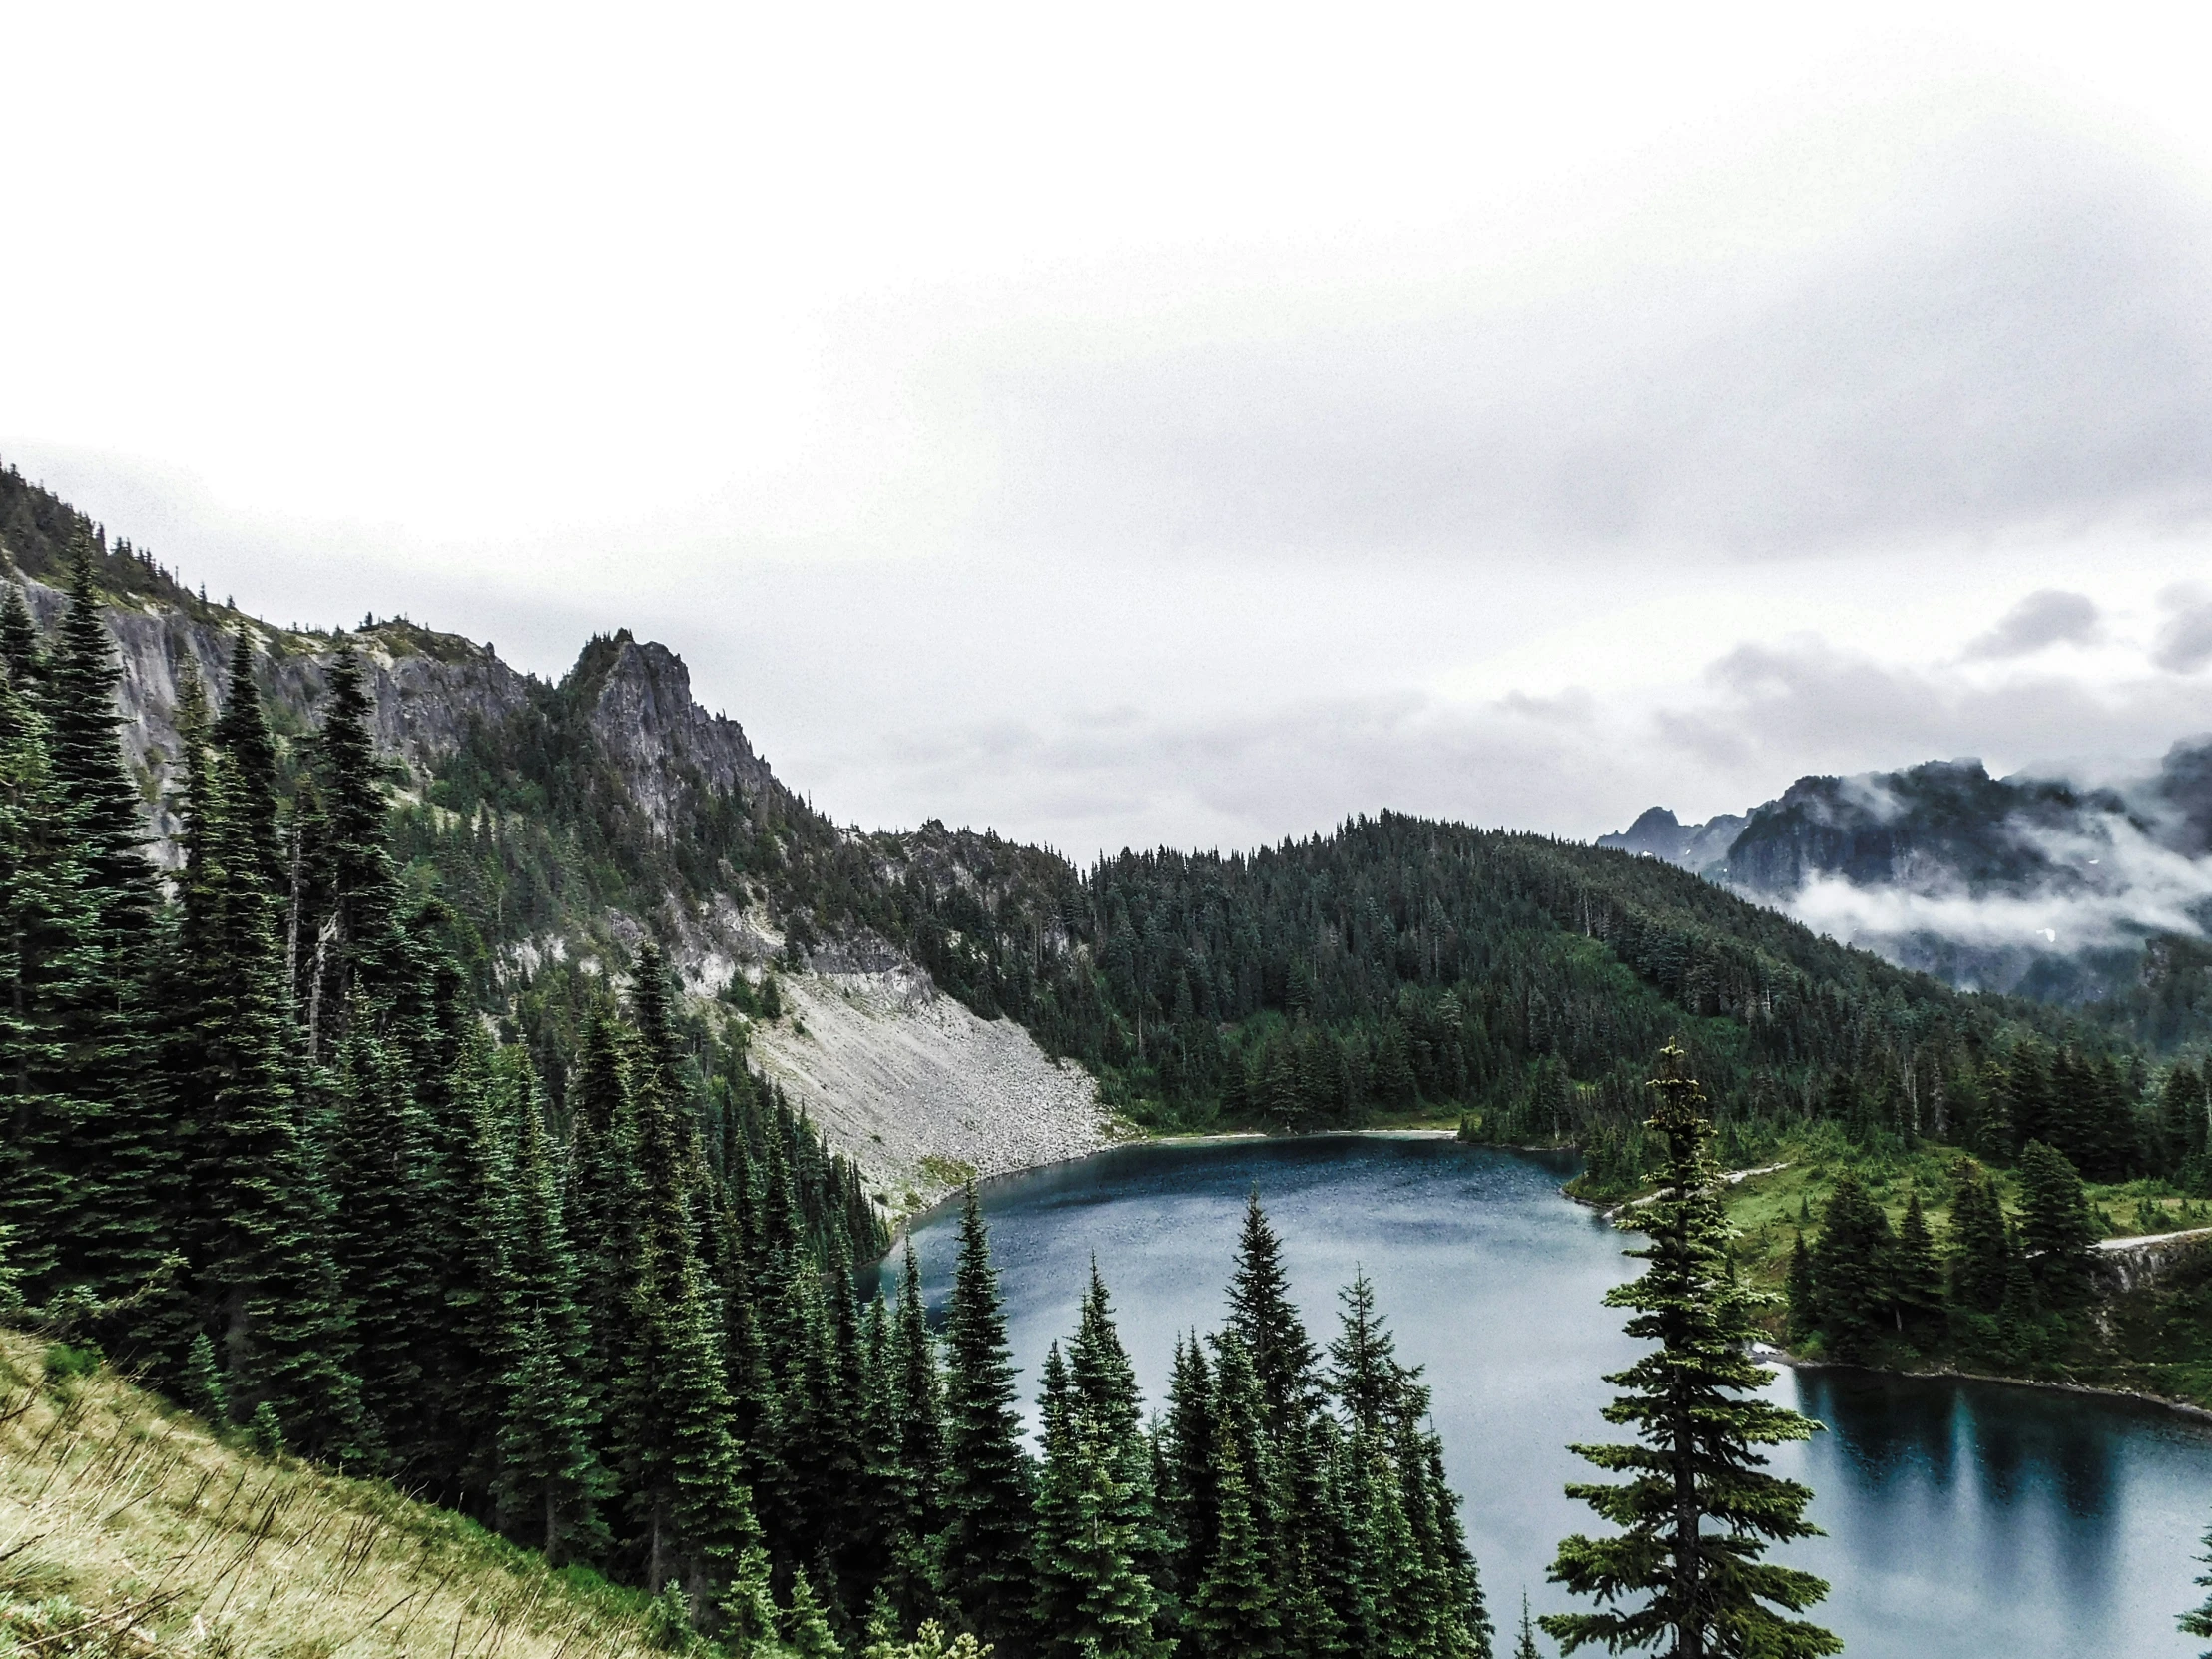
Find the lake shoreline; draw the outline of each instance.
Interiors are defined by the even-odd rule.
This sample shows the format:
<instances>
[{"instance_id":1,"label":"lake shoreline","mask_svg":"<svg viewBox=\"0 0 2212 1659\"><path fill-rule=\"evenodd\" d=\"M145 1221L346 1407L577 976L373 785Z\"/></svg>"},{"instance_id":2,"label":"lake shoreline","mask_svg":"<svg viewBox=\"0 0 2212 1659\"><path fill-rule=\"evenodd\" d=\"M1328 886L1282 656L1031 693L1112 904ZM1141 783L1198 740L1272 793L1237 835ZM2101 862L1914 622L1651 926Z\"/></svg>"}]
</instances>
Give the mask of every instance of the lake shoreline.
<instances>
[{"instance_id":1,"label":"lake shoreline","mask_svg":"<svg viewBox=\"0 0 2212 1659\"><path fill-rule=\"evenodd\" d=\"M1262 1130L1229 1130L1191 1134L1142 1135L1060 1159L1052 1159L980 1176L923 1207L895 1219L890 1248L878 1261L885 1260L912 1229L960 1201L970 1184L980 1193L1005 1182L1129 1150L1151 1147L1186 1148L1268 1141L1287 1142L1334 1139L1459 1140L1456 1129L1410 1127L1402 1128L1333 1129L1282 1135ZM1549 1149L1498 1147L1508 1151L1540 1151Z\"/></svg>"},{"instance_id":2,"label":"lake shoreline","mask_svg":"<svg viewBox=\"0 0 2212 1659\"><path fill-rule=\"evenodd\" d=\"M1915 1369L1876 1366L1798 1356L1764 1343L1753 1348L1752 1357L1762 1364L1785 1367L1793 1371L1852 1371L1872 1376L1964 1381L2130 1401L2180 1415L2212 1427L2212 1409L2192 1401L2137 1390L2042 1379L2012 1377L1941 1367Z\"/></svg>"}]
</instances>

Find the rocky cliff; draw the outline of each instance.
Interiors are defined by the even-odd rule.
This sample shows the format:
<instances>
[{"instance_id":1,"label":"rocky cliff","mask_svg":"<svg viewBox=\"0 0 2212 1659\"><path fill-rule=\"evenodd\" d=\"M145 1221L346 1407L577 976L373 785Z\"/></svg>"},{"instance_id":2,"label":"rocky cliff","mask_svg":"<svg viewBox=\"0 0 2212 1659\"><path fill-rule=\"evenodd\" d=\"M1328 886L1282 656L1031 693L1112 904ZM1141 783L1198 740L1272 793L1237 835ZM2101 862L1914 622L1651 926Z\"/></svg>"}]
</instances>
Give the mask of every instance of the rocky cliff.
<instances>
[{"instance_id":1,"label":"rocky cliff","mask_svg":"<svg viewBox=\"0 0 2212 1659\"><path fill-rule=\"evenodd\" d=\"M354 651L368 670L377 741L396 764L396 798L415 814L413 853L463 911L472 907L436 854L464 824L491 835L493 873L561 888L528 932L508 926L505 894L470 920L492 958L483 979L494 1011L556 968L610 974L645 935L661 938L695 998L746 1007L772 970L790 1007L777 1019L750 1008L755 1054L894 1202L930 1202L966 1176L1084 1154L1120 1134L1086 1072L1051 1059L1012 1021L982 1017L941 992L930 971L890 935L904 889L920 881L977 890L1002 856L1032 851L942 830L865 837L836 830L779 781L737 722L699 707L680 656L622 631L591 640L558 686L518 672L486 646L397 619L330 633L280 629L190 592L141 552L106 538L16 475L0 470L0 576L18 582L36 622L50 629L64 607L62 546L71 536L94 536L104 619L119 651L125 755L140 783L156 857L175 861L165 792L178 752L176 714L183 687L195 676L220 710L237 636L246 634L280 746L312 732L335 652ZM593 878L563 881L582 862Z\"/></svg>"}]
</instances>

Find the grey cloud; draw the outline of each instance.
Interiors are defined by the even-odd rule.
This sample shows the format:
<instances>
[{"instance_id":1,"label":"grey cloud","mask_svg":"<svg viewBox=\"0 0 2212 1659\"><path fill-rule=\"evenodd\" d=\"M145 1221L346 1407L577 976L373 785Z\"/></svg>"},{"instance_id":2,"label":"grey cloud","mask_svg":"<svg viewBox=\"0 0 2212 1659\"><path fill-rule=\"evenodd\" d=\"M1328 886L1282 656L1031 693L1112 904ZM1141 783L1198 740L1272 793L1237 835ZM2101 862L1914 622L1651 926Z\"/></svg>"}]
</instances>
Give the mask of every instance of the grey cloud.
<instances>
[{"instance_id":1,"label":"grey cloud","mask_svg":"<svg viewBox=\"0 0 2212 1659\"><path fill-rule=\"evenodd\" d=\"M2212 660L2212 602L2198 602L2180 607L2169 616L2158 634L2153 660L2158 666L2174 673L2194 674Z\"/></svg>"},{"instance_id":2,"label":"grey cloud","mask_svg":"<svg viewBox=\"0 0 2212 1659\"><path fill-rule=\"evenodd\" d=\"M1971 659L2002 659L2026 656L2058 643L2092 644L2101 634L2098 608L2086 594L2045 588L2027 596L2005 614L1995 627L1969 644L1964 654Z\"/></svg>"},{"instance_id":3,"label":"grey cloud","mask_svg":"<svg viewBox=\"0 0 2212 1659\"><path fill-rule=\"evenodd\" d=\"M1507 546L1686 545L1755 555L2000 532L2116 516L2187 521L2212 506L2212 211L2117 159L2064 141L2025 137L1936 156L1890 211L1784 270L1747 261L1508 313L1449 290L1343 297L1325 314L1231 335L1168 320L1134 346L1099 340L1076 362L1015 331L957 365L962 409L994 408L1007 527L1033 540L1105 535L1142 544L1367 554Z\"/></svg>"}]
</instances>

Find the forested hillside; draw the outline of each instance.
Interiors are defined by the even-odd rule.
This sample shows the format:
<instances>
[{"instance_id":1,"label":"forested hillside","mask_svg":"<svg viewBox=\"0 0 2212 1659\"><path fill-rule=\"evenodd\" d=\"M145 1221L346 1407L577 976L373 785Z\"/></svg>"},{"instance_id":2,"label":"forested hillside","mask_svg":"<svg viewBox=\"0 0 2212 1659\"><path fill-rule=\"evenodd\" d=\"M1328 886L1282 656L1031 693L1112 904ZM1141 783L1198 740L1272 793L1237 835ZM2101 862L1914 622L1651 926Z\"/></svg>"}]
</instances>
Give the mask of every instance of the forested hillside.
<instances>
[{"instance_id":1,"label":"forested hillside","mask_svg":"<svg viewBox=\"0 0 2212 1659\"><path fill-rule=\"evenodd\" d=\"M2159 1051L2202 1025L2205 970L2185 940L2167 944L2108 1019L1949 990L1652 858L1387 814L1250 854L1123 853L1081 871L1054 853L932 822L907 832L842 829L776 778L734 724L697 710L678 660L621 632L593 640L558 685L517 676L468 643L389 621L351 636L273 636L239 665L271 704L276 774L298 780L325 667L348 639L376 666L371 709L391 812L392 854L409 900L432 905L469 1000L527 1048L555 1109L561 1109L595 998L651 938L691 980L758 1025L776 976L914 963L979 1014L1018 1019L1047 1050L1090 1066L1125 1113L1163 1128L1243 1122L1293 1130L1462 1112L1482 1136L1576 1142L1592 1152L1600 1184L1633 1176L1643 1057L1678 1032L1719 1100L1723 1135L1740 1152L1806 1118L1838 1120L1855 1134L1949 1139L2001 1160L2040 1132L2096 1179L2152 1172L2204 1181L2203 1077L2191 1062L2158 1070ZM186 604L185 591L141 552L101 552L81 518L9 474L5 518L21 568L53 576L58 537L78 536L115 603ZM141 793L166 779L151 753Z\"/></svg>"},{"instance_id":2,"label":"forested hillside","mask_svg":"<svg viewBox=\"0 0 2212 1659\"><path fill-rule=\"evenodd\" d=\"M358 1473L383 1474L543 1552L661 1592L670 1634L706 1632L749 1654L783 1642L816 1659L863 1637L885 1652L939 1620L1022 1655L1164 1655L1186 1636L1201 1650L1470 1656L1488 1651L1488 1622L1417 1379L1400 1366L1362 1288L1326 1370L1287 1298L1277 1244L1255 1200L1232 1282L1228 1328L1181 1356L1164 1422L1150 1428L1101 1283L1042 1379L1043 1454L1026 1444L989 1249L972 1196L940 1363L911 1257L897 1303L859 1296L854 1269L889 1243L857 1173L750 1069L734 1011L684 1011L660 948L640 944L622 997L596 978L557 1102L522 1044L494 1040L450 951L447 906L401 881L360 664L336 651L318 724L281 768L242 631L219 719L187 675L170 794L179 864L158 878L118 732L116 655L81 535L59 628L43 640L15 588L0 597L0 1318L42 1329L63 1373L124 1361L216 1426Z\"/></svg>"}]
</instances>

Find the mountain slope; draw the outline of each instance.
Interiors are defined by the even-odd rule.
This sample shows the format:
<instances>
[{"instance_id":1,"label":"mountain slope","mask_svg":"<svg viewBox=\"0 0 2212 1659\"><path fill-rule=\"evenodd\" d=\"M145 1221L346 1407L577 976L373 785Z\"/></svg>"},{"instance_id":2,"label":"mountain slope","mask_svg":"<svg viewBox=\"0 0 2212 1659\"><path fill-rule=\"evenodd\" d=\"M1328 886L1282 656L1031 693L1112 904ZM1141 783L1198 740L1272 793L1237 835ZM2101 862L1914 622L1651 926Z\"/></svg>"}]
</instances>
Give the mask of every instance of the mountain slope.
<instances>
[{"instance_id":1,"label":"mountain slope","mask_svg":"<svg viewBox=\"0 0 2212 1659\"><path fill-rule=\"evenodd\" d=\"M228 626L255 631L258 676L296 741L311 725L324 663L345 648L372 662L378 736L395 761L395 844L418 891L442 900L481 1007L529 1043L557 1095L585 1012L646 936L666 944L700 1006L748 1024L757 1056L871 1172L885 1199L928 1199L969 1167L984 1173L1105 1145L1117 1128L1065 1056L1096 1074L1112 1107L1152 1126L1202 1127L1226 1120L1300 1129L1465 1110L1490 1133L1634 1143L1642 1066L1676 1032L1750 1122L1818 1110L1902 1133L1976 1090L1987 1065L2071 1044L2095 1058L2113 1038L2028 1003L1964 996L1652 858L1387 814L1248 855L1124 854L1083 872L1052 852L941 825L873 833L838 827L778 779L735 723L696 708L680 658L621 632L592 640L558 685L514 673L487 648L395 621L343 635L273 631L150 579L144 555L110 553L111 621L126 654L125 706L151 801L158 800L175 689L188 664L216 683ZM1731 844L1832 846L1850 791L1809 789L1748 824ZM1932 799L2010 789L1957 769L1905 781ZM2180 953L2174 1019L2193 1030L2198 965ZM2120 1092L2135 1107L2149 1075L2134 1061ZM1689 846L1696 836L1646 817L1643 828Z\"/></svg>"}]
</instances>

